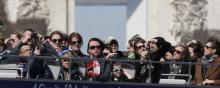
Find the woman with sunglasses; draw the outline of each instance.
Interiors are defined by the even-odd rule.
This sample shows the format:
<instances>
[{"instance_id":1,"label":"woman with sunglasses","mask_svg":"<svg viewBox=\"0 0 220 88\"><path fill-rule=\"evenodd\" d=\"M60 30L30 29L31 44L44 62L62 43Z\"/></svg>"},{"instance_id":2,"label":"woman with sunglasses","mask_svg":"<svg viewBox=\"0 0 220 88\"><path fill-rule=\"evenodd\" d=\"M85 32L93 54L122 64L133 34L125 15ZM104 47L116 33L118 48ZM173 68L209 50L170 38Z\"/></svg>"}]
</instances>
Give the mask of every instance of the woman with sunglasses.
<instances>
[{"instance_id":1,"label":"woman with sunglasses","mask_svg":"<svg viewBox=\"0 0 220 88\"><path fill-rule=\"evenodd\" d=\"M70 34L68 38L69 48L69 49L73 56L74 57L78 59L82 59L80 58L84 59L89 57L88 56L82 53L81 48L83 44L83 40L82 36L78 33L76 32L74 32ZM79 63L80 65L84 65L84 62L80 61Z\"/></svg>"},{"instance_id":2,"label":"woman with sunglasses","mask_svg":"<svg viewBox=\"0 0 220 88\"><path fill-rule=\"evenodd\" d=\"M219 67L220 61L220 43L217 39L213 38L209 38L205 45L204 50L204 55L201 60L198 60L196 66L196 70L195 77L192 84L201 85L220 85L219 81L220 79L220 65ZM204 65L204 64L208 64L209 65ZM214 64L216 65L213 65ZM217 65L219 66L216 66Z\"/></svg>"},{"instance_id":3,"label":"woman with sunglasses","mask_svg":"<svg viewBox=\"0 0 220 88\"><path fill-rule=\"evenodd\" d=\"M58 31L55 31L51 33L49 37L44 44L41 45L44 47L41 48L42 52L41 55L45 55L49 56L47 55L52 56L61 56L61 54L60 53L65 50L67 50L67 47L63 47L62 44L63 46L63 34L62 33Z\"/></svg>"},{"instance_id":4,"label":"woman with sunglasses","mask_svg":"<svg viewBox=\"0 0 220 88\"><path fill-rule=\"evenodd\" d=\"M188 62L189 55L189 51L187 46L183 45L176 45L175 48L173 55L173 62ZM188 66L184 64L171 63L170 65L170 69L169 74L188 74ZM188 81L188 78L190 77L176 76L168 76L168 79L183 79L187 81Z\"/></svg>"}]
</instances>

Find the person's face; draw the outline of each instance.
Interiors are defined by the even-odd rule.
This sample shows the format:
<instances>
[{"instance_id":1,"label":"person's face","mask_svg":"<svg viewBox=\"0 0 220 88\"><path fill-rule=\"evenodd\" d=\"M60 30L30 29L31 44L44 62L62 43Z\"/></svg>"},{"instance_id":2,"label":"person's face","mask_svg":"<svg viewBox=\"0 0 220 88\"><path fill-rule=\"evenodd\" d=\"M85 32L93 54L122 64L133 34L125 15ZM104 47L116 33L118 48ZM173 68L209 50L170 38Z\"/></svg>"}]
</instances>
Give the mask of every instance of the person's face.
<instances>
[{"instance_id":1,"label":"person's face","mask_svg":"<svg viewBox=\"0 0 220 88\"><path fill-rule=\"evenodd\" d=\"M190 60L192 60L196 59L196 54L195 56L194 49L191 47L189 47Z\"/></svg>"},{"instance_id":2,"label":"person's face","mask_svg":"<svg viewBox=\"0 0 220 88\"><path fill-rule=\"evenodd\" d=\"M170 52L166 52L165 54L165 58L164 59L168 60L172 60L173 58L173 54Z\"/></svg>"},{"instance_id":3,"label":"person's face","mask_svg":"<svg viewBox=\"0 0 220 88\"><path fill-rule=\"evenodd\" d=\"M69 68L70 67L70 63L68 59L62 59L64 60L60 63L62 63L62 67L65 68Z\"/></svg>"},{"instance_id":4,"label":"person's face","mask_svg":"<svg viewBox=\"0 0 220 88\"><path fill-rule=\"evenodd\" d=\"M118 51L118 47L117 44L113 43L111 44L110 45L112 53L116 53Z\"/></svg>"},{"instance_id":5,"label":"person's face","mask_svg":"<svg viewBox=\"0 0 220 88\"><path fill-rule=\"evenodd\" d=\"M23 33L23 37L30 37L31 39L32 32L30 31L26 31Z\"/></svg>"},{"instance_id":6,"label":"person's face","mask_svg":"<svg viewBox=\"0 0 220 88\"><path fill-rule=\"evenodd\" d=\"M183 60L184 55L183 54L184 49L182 47L178 46L175 48L174 57L174 58L176 61L180 61Z\"/></svg>"},{"instance_id":7,"label":"person's face","mask_svg":"<svg viewBox=\"0 0 220 88\"><path fill-rule=\"evenodd\" d=\"M155 52L159 49L156 44L157 42L157 40L156 39L152 39L148 42L149 46L151 52Z\"/></svg>"},{"instance_id":8,"label":"person's face","mask_svg":"<svg viewBox=\"0 0 220 88\"><path fill-rule=\"evenodd\" d=\"M51 38L52 44L52 46L55 48L60 48L62 45L62 40L60 35L56 34L54 34L54 36L53 34Z\"/></svg>"},{"instance_id":9,"label":"person's face","mask_svg":"<svg viewBox=\"0 0 220 88\"><path fill-rule=\"evenodd\" d=\"M217 50L213 48L215 47L213 47L211 42L210 42L206 43L206 44L204 48L204 54L205 56L214 55L216 51Z\"/></svg>"},{"instance_id":10,"label":"person's face","mask_svg":"<svg viewBox=\"0 0 220 88\"><path fill-rule=\"evenodd\" d=\"M89 55L93 58L97 58L101 56L101 51L102 53L101 48L101 44L97 41L90 41L89 43L89 47L88 51Z\"/></svg>"},{"instance_id":11,"label":"person's face","mask_svg":"<svg viewBox=\"0 0 220 88\"><path fill-rule=\"evenodd\" d=\"M9 42L11 43L12 47L15 47L16 45L19 41L19 39L16 34L12 34L11 36L10 34L10 38Z\"/></svg>"},{"instance_id":12,"label":"person's face","mask_svg":"<svg viewBox=\"0 0 220 88\"><path fill-rule=\"evenodd\" d=\"M106 56L110 53L111 53L110 49L108 48L104 48L103 53L104 56Z\"/></svg>"},{"instance_id":13,"label":"person's face","mask_svg":"<svg viewBox=\"0 0 220 88\"><path fill-rule=\"evenodd\" d=\"M21 47L20 50L19 55L22 56L31 56L32 52L31 46L29 45L25 45Z\"/></svg>"},{"instance_id":14,"label":"person's face","mask_svg":"<svg viewBox=\"0 0 220 88\"><path fill-rule=\"evenodd\" d=\"M82 47L82 42L76 37L72 37L72 38L69 44L70 44L71 49L76 51L80 51L81 45Z\"/></svg>"},{"instance_id":15,"label":"person's face","mask_svg":"<svg viewBox=\"0 0 220 88\"><path fill-rule=\"evenodd\" d=\"M144 43L138 43L136 44L137 48L137 53L140 54L144 51L146 51L146 48Z\"/></svg>"},{"instance_id":16,"label":"person's face","mask_svg":"<svg viewBox=\"0 0 220 88\"><path fill-rule=\"evenodd\" d=\"M113 75L117 77L121 77L122 73L122 69L116 69L113 71Z\"/></svg>"}]
</instances>

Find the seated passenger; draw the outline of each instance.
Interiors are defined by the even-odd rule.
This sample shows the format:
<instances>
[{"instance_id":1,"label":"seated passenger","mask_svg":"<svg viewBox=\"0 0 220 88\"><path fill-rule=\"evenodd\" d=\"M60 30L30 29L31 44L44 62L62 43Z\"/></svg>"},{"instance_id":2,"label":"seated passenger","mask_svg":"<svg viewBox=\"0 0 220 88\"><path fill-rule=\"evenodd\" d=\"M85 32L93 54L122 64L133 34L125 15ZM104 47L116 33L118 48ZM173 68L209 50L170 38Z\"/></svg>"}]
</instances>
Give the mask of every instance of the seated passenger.
<instances>
[{"instance_id":1,"label":"seated passenger","mask_svg":"<svg viewBox=\"0 0 220 88\"><path fill-rule=\"evenodd\" d=\"M117 62L113 64L113 68L111 77L111 81L118 82L128 82L129 80L125 73L124 72L123 68L121 67L121 63L117 63Z\"/></svg>"},{"instance_id":2,"label":"seated passenger","mask_svg":"<svg viewBox=\"0 0 220 88\"><path fill-rule=\"evenodd\" d=\"M53 79L53 75L46 62L47 61L41 58L33 58L21 57L23 58L19 58L17 62L18 74L23 78L27 78L28 76L28 74L30 78L37 79ZM19 56L26 56L39 55L40 53L40 51L36 49L35 49L33 53L33 49L32 49L30 44L26 44L26 42L24 45L23 43L19 49ZM28 65L29 66L29 75L28 73ZM29 65L28 63L29 60Z\"/></svg>"},{"instance_id":3,"label":"seated passenger","mask_svg":"<svg viewBox=\"0 0 220 88\"><path fill-rule=\"evenodd\" d=\"M70 59L73 57L73 56L71 52L67 50L63 52L63 56L61 57L64 57L60 59L60 62L61 66L60 71L58 76L58 80L81 80L83 79L83 75L79 68L79 65L76 63L71 61L74 61Z\"/></svg>"}]
</instances>

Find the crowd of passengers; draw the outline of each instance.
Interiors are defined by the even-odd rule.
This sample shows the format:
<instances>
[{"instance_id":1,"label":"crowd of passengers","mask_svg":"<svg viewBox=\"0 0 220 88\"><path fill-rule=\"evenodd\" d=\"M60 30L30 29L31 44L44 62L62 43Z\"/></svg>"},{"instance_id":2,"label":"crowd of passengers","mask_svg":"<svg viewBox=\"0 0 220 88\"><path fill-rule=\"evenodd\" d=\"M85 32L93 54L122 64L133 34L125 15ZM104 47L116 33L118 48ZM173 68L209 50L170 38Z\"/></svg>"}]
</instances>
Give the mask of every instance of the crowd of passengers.
<instances>
[{"instance_id":1,"label":"crowd of passengers","mask_svg":"<svg viewBox=\"0 0 220 88\"><path fill-rule=\"evenodd\" d=\"M0 55L17 55L22 57L11 57L16 59L16 63L17 71L20 77L24 78L39 79L53 79L57 78L59 80L77 80L96 81L100 81L107 82L105 81L126 82L149 83L159 83L161 78L166 79L182 79L187 81L191 80L191 84L198 85L220 85L220 66L215 64L220 64L220 42L216 39L212 37L208 39L204 45L197 40L193 40L186 44L180 44L173 46L167 41L162 37L156 37L151 39L147 41L138 35L133 36L128 42L127 51L119 51L119 42L114 38L110 37L106 40L101 40L98 38L93 38L89 39L87 49L87 55L81 52L81 48L83 45L83 40L82 36L78 32L74 32L69 35L56 31L52 32L49 36L44 36L37 33L31 29L26 29L22 34L16 33L12 33L8 39L0 38ZM44 58L31 58L27 56L52 56L55 58L55 62L61 66L59 70L58 77L54 77L50 68L48 64L50 59ZM133 77L125 69L127 63L133 66L135 71ZM185 76L169 75L165 76L162 74L188 74L190 69L191 76ZM149 65L148 61L168 62L172 62L171 64L153 63ZM191 62L196 64L191 66L187 64L179 64L174 62ZM1 57L0 60L3 64L9 57ZM120 60L128 60L131 62L120 62ZM84 67L85 71L80 70L80 67ZM149 70L151 74L149 78ZM211 64L213 65L206 65Z\"/></svg>"}]
</instances>

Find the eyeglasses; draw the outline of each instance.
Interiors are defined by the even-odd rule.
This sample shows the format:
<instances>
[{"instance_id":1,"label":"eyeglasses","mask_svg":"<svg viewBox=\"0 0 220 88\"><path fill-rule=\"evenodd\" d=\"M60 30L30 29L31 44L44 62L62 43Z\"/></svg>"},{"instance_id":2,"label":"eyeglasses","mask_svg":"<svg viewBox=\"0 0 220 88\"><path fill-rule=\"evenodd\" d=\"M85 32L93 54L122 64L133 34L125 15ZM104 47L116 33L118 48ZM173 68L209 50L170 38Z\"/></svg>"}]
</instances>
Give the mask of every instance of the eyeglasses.
<instances>
[{"instance_id":1,"label":"eyeglasses","mask_svg":"<svg viewBox=\"0 0 220 88\"><path fill-rule=\"evenodd\" d=\"M174 51L178 54L182 54L184 52L178 51L180 50L176 50Z\"/></svg>"},{"instance_id":2,"label":"eyeglasses","mask_svg":"<svg viewBox=\"0 0 220 88\"><path fill-rule=\"evenodd\" d=\"M88 48L92 49L96 49L94 48L100 49L102 47L100 46L91 46Z\"/></svg>"},{"instance_id":3,"label":"eyeglasses","mask_svg":"<svg viewBox=\"0 0 220 88\"><path fill-rule=\"evenodd\" d=\"M62 41L62 39L52 39L53 44L54 43L58 43L56 42L61 43Z\"/></svg>"},{"instance_id":4,"label":"eyeglasses","mask_svg":"<svg viewBox=\"0 0 220 88\"><path fill-rule=\"evenodd\" d=\"M69 44L72 45L76 45L76 43L79 44L81 44L81 41L70 41Z\"/></svg>"},{"instance_id":5,"label":"eyeglasses","mask_svg":"<svg viewBox=\"0 0 220 88\"><path fill-rule=\"evenodd\" d=\"M137 46L138 49L145 48L145 45L140 45L142 46Z\"/></svg>"},{"instance_id":6,"label":"eyeglasses","mask_svg":"<svg viewBox=\"0 0 220 88\"><path fill-rule=\"evenodd\" d=\"M205 48L207 49L212 48L214 48L206 45Z\"/></svg>"}]
</instances>

